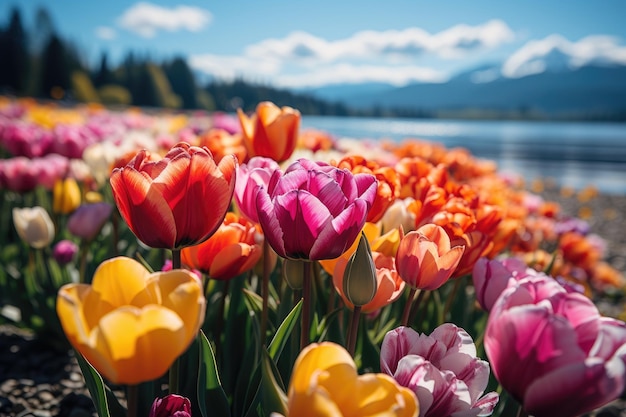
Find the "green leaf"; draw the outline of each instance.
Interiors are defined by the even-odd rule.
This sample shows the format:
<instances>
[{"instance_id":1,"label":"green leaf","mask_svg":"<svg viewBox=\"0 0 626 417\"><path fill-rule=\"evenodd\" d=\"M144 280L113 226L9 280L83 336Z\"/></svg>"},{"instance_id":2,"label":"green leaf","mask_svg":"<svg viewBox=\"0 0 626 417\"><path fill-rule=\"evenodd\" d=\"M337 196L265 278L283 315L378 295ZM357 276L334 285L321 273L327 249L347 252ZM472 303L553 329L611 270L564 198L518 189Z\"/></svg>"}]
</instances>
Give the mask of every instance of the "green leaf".
<instances>
[{"instance_id":1,"label":"green leaf","mask_svg":"<svg viewBox=\"0 0 626 417\"><path fill-rule=\"evenodd\" d=\"M287 396L284 391L284 387L277 370L274 362L266 350L263 350L262 369L262 375L260 392L261 400L261 405L266 415L269 415L273 412L277 412L283 415L287 415Z\"/></svg>"},{"instance_id":2,"label":"green leaf","mask_svg":"<svg viewBox=\"0 0 626 417\"><path fill-rule=\"evenodd\" d=\"M83 376L99 417L125 417L127 413L125 409L120 405L115 396L105 385L102 378L96 369L84 359L84 357L77 351L74 352L82 372Z\"/></svg>"},{"instance_id":3,"label":"green leaf","mask_svg":"<svg viewBox=\"0 0 626 417\"><path fill-rule=\"evenodd\" d=\"M283 321L277 330L268 347L268 352L273 361L277 361L288 339L297 323L300 316L302 305L302 300L300 300Z\"/></svg>"},{"instance_id":4,"label":"green leaf","mask_svg":"<svg viewBox=\"0 0 626 417\"><path fill-rule=\"evenodd\" d=\"M222 416L226 417L231 415L229 403L220 381L214 353L212 348L204 333L201 330L199 334L200 354L200 364L198 380L198 400L201 413L203 417L209 417L209 409L214 416Z\"/></svg>"}]
</instances>

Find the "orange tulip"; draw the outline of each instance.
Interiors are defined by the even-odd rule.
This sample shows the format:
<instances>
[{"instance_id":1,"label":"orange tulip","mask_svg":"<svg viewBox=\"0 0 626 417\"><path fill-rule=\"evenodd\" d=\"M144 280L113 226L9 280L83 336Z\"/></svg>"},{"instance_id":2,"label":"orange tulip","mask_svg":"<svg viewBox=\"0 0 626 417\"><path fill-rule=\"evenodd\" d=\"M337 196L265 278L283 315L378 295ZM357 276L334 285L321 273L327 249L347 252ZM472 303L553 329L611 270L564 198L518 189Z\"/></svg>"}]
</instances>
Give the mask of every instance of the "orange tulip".
<instances>
[{"instance_id":1,"label":"orange tulip","mask_svg":"<svg viewBox=\"0 0 626 417\"><path fill-rule=\"evenodd\" d=\"M114 197L121 215L138 239L148 246L155 248L176 249L201 243L214 233L222 222L231 202L234 190L237 162L234 156L226 156L217 165L208 149L191 146L186 143L178 143L161 160L151 161L146 150L140 151L125 167L113 169L110 180Z\"/></svg>"},{"instance_id":2,"label":"orange tulip","mask_svg":"<svg viewBox=\"0 0 626 417\"><path fill-rule=\"evenodd\" d=\"M447 281L455 270L463 255L466 246L451 246L450 238L442 227L432 224L427 224L414 231L410 232L401 239L396 256L396 268L404 281L413 288L428 290L437 289Z\"/></svg>"},{"instance_id":3,"label":"orange tulip","mask_svg":"<svg viewBox=\"0 0 626 417\"><path fill-rule=\"evenodd\" d=\"M244 161L247 157L247 152L243 142L243 136L239 133L231 134L225 130L216 128L213 128L201 135L199 138L198 146L202 147L206 146L212 153L215 161L219 161L224 157L228 155L235 155L238 161Z\"/></svg>"},{"instance_id":4,"label":"orange tulip","mask_svg":"<svg viewBox=\"0 0 626 417\"><path fill-rule=\"evenodd\" d=\"M280 163L288 159L294 151L298 141L298 134L301 117L300 112L290 107L284 107L280 108L271 102L262 102L257 105L255 113L249 118L241 109L238 109L238 115L242 128L244 141L248 154L248 159L258 155L270 158Z\"/></svg>"},{"instance_id":5,"label":"orange tulip","mask_svg":"<svg viewBox=\"0 0 626 417\"><path fill-rule=\"evenodd\" d=\"M347 417L390 416L401 417L408 416L417 417L419 408L415 394L407 388L399 386L391 376L380 373L368 373L359 375L352 357L343 347L331 342L309 344L296 359L288 390L288 417L302 416L321 417L342 416Z\"/></svg>"},{"instance_id":6,"label":"orange tulip","mask_svg":"<svg viewBox=\"0 0 626 417\"><path fill-rule=\"evenodd\" d=\"M201 286L192 272L179 269L166 272L151 273L140 263L130 258L118 257L103 262L96 270L91 285L74 283L63 286L58 292L56 309L65 334L72 345L109 381L116 384L135 384L155 379L165 374L176 358L184 352L195 337L204 320L206 303Z\"/></svg>"},{"instance_id":7,"label":"orange tulip","mask_svg":"<svg viewBox=\"0 0 626 417\"><path fill-rule=\"evenodd\" d=\"M258 241L260 236L256 228L255 224L229 211L222 224L210 238L201 244L181 249L181 261L190 268L199 270L209 275L210 279L227 280L239 275L253 268L262 256L262 248Z\"/></svg>"}]
</instances>

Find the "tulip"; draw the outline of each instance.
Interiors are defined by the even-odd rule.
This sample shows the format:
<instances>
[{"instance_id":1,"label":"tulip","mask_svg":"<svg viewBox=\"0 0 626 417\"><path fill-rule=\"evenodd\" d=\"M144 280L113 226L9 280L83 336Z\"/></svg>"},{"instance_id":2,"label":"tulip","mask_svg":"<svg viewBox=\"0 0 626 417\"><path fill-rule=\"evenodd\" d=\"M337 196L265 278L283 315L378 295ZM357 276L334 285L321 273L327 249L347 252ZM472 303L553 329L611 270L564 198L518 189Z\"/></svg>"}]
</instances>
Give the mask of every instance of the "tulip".
<instances>
[{"instance_id":1,"label":"tulip","mask_svg":"<svg viewBox=\"0 0 626 417\"><path fill-rule=\"evenodd\" d=\"M525 278L512 284L500 296L490 312L485 335L485 349L497 379L504 388L522 404L527 413L537 417L574 417L601 406L619 397L625 387L624 374L626 370L626 323L614 319L601 317L596 307L587 297L575 292L568 292L553 279L546 276Z\"/></svg>"},{"instance_id":2,"label":"tulip","mask_svg":"<svg viewBox=\"0 0 626 417\"><path fill-rule=\"evenodd\" d=\"M352 174L346 170L341 170L325 163L300 159L289 166L283 175L279 170L273 173L267 190L261 187L257 194L257 213L266 238L277 254L285 258L309 260L317 260L337 258L354 242L364 225L367 213L376 194L377 185L375 177L368 174Z\"/></svg>"},{"instance_id":3,"label":"tulip","mask_svg":"<svg viewBox=\"0 0 626 417\"><path fill-rule=\"evenodd\" d=\"M163 375L177 358L186 350L203 323L206 303L201 285L191 272L184 270L151 273L137 261L124 257L116 257L103 262L96 270L91 284L68 284L60 288L57 297L57 312L66 336L74 348L78 351L109 381L116 384L136 384L154 379Z\"/></svg>"},{"instance_id":4,"label":"tulip","mask_svg":"<svg viewBox=\"0 0 626 417\"><path fill-rule=\"evenodd\" d=\"M78 184L74 178L57 179L53 188L53 213L68 214L77 209L81 201L81 191Z\"/></svg>"},{"instance_id":5,"label":"tulip","mask_svg":"<svg viewBox=\"0 0 626 417\"><path fill-rule=\"evenodd\" d=\"M253 268L262 256L262 248L258 241L260 236L254 224L241 217L229 212L220 227L209 239L198 245L188 247L181 249L181 262L189 267L208 274L210 278L221 280L228 280Z\"/></svg>"},{"instance_id":6,"label":"tulip","mask_svg":"<svg viewBox=\"0 0 626 417\"><path fill-rule=\"evenodd\" d=\"M386 232L402 227L407 232L415 229L416 216L412 212L408 210L408 206L415 200L410 197L402 199L396 199L385 212L380 220L382 229L385 233Z\"/></svg>"},{"instance_id":7,"label":"tulip","mask_svg":"<svg viewBox=\"0 0 626 417\"><path fill-rule=\"evenodd\" d=\"M433 290L438 288L448 280L458 264L466 247L460 246L451 247L450 239L442 227L432 224L427 224L414 231L410 232L401 238L396 257L396 268L401 277L410 287L425 290Z\"/></svg>"},{"instance_id":8,"label":"tulip","mask_svg":"<svg viewBox=\"0 0 626 417\"><path fill-rule=\"evenodd\" d=\"M257 105L255 113L249 118L241 109L238 109L238 116L241 124L244 141L249 157L262 156L270 158L280 163L288 159L296 147L301 116L299 111L289 107L280 108L271 102L262 102Z\"/></svg>"},{"instance_id":9,"label":"tulip","mask_svg":"<svg viewBox=\"0 0 626 417\"><path fill-rule=\"evenodd\" d=\"M71 262L78 251L78 246L74 242L65 239L60 241L54 246L53 251L53 256L59 265L65 265Z\"/></svg>"},{"instance_id":10,"label":"tulip","mask_svg":"<svg viewBox=\"0 0 626 417\"><path fill-rule=\"evenodd\" d=\"M242 214L253 222L258 223L258 218L256 206L256 193L258 190L258 186L262 186L267 189L271 177L274 172L280 170L279 166L274 160L263 157L253 157L246 163L242 164L237 167L236 180L234 192L234 198L237 205Z\"/></svg>"},{"instance_id":11,"label":"tulip","mask_svg":"<svg viewBox=\"0 0 626 417\"><path fill-rule=\"evenodd\" d=\"M18 234L23 241L33 248L38 249L44 248L50 244L54 238L55 234L55 230L54 225L47 211L42 206L37 206L30 208L13 208L12 212L14 225Z\"/></svg>"},{"instance_id":12,"label":"tulip","mask_svg":"<svg viewBox=\"0 0 626 417\"><path fill-rule=\"evenodd\" d=\"M538 274L535 270L527 266L521 259L515 258L506 258L502 260L492 260L484 257L477 260L473 268L472 278L475 289L477 300L483 310L490 311L499 296L509 284L511 280L519 280L525 277Z\"/></svg>"},{"instance_id":13,"label":"tulip","mask_svg":"<svg viewBox=\"0 0 626 417\"><path fill-rule=\"evenodd\" d=\"M232 156L224 157L217 165L208 149L191 146L185 143L180 143L175 146L159 161L150 161L146 151L140 151L124 168L117 168L112 172L110 181L117 206L122 216L137 238L148 246L155 248L177 249L202 243L212 235L222 222L230 204L234 190L235 180L236 159Z\"/></svg>"},{"instance_id":14,"label":"tulip","mask_svg":"<svg viewBox=\"0 0 626 417\"><path fill-rule=\"evenodd\" d=\"M457 416L486 416L492 413L498 401L498 394L494 392L483 395L489 381L489 363L476 357L476 348L470 335L464 330L451 323L445 323L434 330L430 335L420 334L408 327L399 327L387 333L381 346L380 362L382 372L392 376L401 385L410 389L416 394L420 405L420 417Z\"/></svg>"},{"instance_id":15,"label":"tulip","mask_svg":"<svg viewBox=\"0 0 626 417\"><path fill-rule=\"evenodd\" d=\"M361 307L367 304L373 299L376 294L377 286L376 269L369 244L364 233L362 233L357 249L354 253L343 266L341 274L337 273L337 276L341 275L342 281L342 289L341 293L351 305Z\"/></svg>"},{"instance_id":16,"label":"tulip","mask_svg":"<svg viewBox=\"0 0 626 417\"><path fill-rule=\"evenodd\" d=\"M419 406L415 396L411 391L400 386L390 377L381 373L369 373L359 375L352 357L343 347L331 342L313 343L302 350L295 362L288 390L288 416L343 416L347 417L388 416L417 416Z\"/></svg>"},{"instance_id":17,"label":"tulip","mask_svg":"<svg viewBox=\"0 0 626 417\"><path fill-rule=\"evenodd\" d=\"M98 234L108 219L110 218L113 208L111 204L104 202L92 203L82 205L69 217L67 225L68 230L75 236L80 238L88 242L92 241Z\"/></svg>"},{"instance_id":18,"label":"tulip","mask_svg":"<svg viewBox=\"0 0 626 417\"><path fill-rule=\"evenodd\" d=\"M188 398L175 394L171 394L161 398L156 398L153 403L150 412L149 417L191 417L191 403Z\"/></svg>"}]
</instances>

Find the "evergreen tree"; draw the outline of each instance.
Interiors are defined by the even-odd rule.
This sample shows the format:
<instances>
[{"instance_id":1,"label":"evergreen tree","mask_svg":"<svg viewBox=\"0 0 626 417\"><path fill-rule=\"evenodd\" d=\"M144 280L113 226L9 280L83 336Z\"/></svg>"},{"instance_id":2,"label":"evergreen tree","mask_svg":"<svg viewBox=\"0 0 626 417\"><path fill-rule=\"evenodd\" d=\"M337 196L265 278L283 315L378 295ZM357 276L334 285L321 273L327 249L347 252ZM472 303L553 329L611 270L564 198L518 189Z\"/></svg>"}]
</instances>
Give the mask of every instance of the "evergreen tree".
<instances>
[{"instance_id":1,"label":"evergreen tree","mask_svg":"<svg viewBox=\"0 0 626 417\"><path fill-rule=\"evenodd\" d=\"M70 69L68 65L66 54L66 47L60 38L55 34L53 34L44 49L41 62L42 71L41 82L41 92L44 97L61 98L70 86Z\"/></svg>"},{"instance_id":2,"label":"evergreen tree","mask_svg":"<svg viewBox=\"0 0 626 417\"><path fill-rule=\"evenodd\" d=\"M0 34L0 54L3 58L3 63L0 67L0 86L9 91L18 94L24 93L28 66L27 38L21 20L20 11L16 8L12 9L8 28Z\"/></svg>"},{"instance_id":3,"label":"evergreen tree","mask_svg":"<svg viewBox=\"0 0 626 417\"><path fill-rule=\"evenodd\" d=\"M112 72L108 66L108 57L106 52L101 53L101 57L99 69L95 75L93 82L96 87L100 87L109 84L114 83L114 76Z\"/></svg>"},{"instance_id":4,"label":"evergreen tree","mask_svg":"<svg viewBox=\"0 0 626 417\"><path fill-rule=\"evenodd\" d=\"M169 64L165 66L165 72L173 91L179 96L182 101L182 108L187 109L196 109L199 107L197 97L197 89L193 73L191 71L186 61L182 57L177 57Z\"/></svg>"}]
</instances>

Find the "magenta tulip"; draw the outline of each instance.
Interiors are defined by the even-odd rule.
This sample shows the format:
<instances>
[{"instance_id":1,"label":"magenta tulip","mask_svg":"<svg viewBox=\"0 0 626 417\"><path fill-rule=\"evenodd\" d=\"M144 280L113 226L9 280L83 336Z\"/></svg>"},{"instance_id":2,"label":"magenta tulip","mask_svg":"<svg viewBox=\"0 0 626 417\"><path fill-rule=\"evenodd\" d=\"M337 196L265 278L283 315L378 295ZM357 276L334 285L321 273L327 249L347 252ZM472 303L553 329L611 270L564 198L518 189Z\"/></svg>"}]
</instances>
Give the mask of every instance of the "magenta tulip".
<instances>
[{"instance_id":1,"label":"magenta tulip","mask_svg":"<svg viewBox=\"0 0 626 417\"><path fill-rule=\"evenodd\" d=\"M59 265L65 265L71 262L78 251L78 247L75 243L70 240L65 239L58 242L55 245L53 249L53 257Z\"/></svg>"},{"instance_id":2,"label":"magenta tulip","mask_svg":"<svg viewBox=\"0 0 626 417\"><path fill-rule=\"evenodd\" d=\"M496 377L503 387L522 404L526 412L536 417L573 417L594 409L614 400L624 391L626 366L626 324L614 319L601 317L595 305L582 294L566 291L554 279L544 276L526 278L509 286L501 295L490 313L485 336L485 349Z\"/></svg>"},{"instance_id":3,"label":"magenta tulip","mask_svg":"<svg viewBox=\"0 0 626 417\"><path fill-rule=\"evenodd\" d=\"M376 195L377 183L375 176L368 174L353 174L347 170L343 170L324 163L300 159L289 166L283 175L279 170L273 173L267 189L260 187L257 196L257 211L262 228L269 244L280 256L291 259L312 260L332 259L338 257L351 246L363 228L368 211Z\"/></svg>"},{"instance_id":4,"label":"magenta tulip","mask_svg":"<svg viewBox=\"0 0 626 417\"><path fill-rule=\"evenodd\" d=\"M506 258L502 260L483 258L478 259L473 268L472 276L477 300L483 310L490 311L499 296L509 284L510 280L516 281L525 277L539 274L534 269L530 268L521 260L517 258Z\"/></svg>"},{"instance_id":5,"label":"magenta tulip","mask_svg":"<svg viewBox=\"0 0 626 417\"><path fill-rule=\"evenodd\" d=\"M257 214L256 201L256 193L258 190L258 186L262 186L267 189L272 174L280 169L279 165L272 159L258 156L250 159L247 163L237 166L236 180L234 194L235 201L242 214L247 218L255 223L259 222Z\"/></svg>"},{"instance_id":6,"label":"magenta tulip","mask_svg":"<svg viewBox=\"0 0 626 417\"><path fill-rule=\"evenodd\" d=\"M113 208L111 204L103 202L91 203L80 205L77 210L69 217L67 225L68 230L75 236L87 241L93 240L98 234L104 225L110 218Z\"/></svg>"},{"instance_id":7,"label":"magenta tulip","mask_svg":"<svg viewBox=\"0 0 626 417\"><path fill-rule=\"evenodd\" d=\"M408 327L399 327L386 334L381 347L381 371L390 375L401 385L413 390L418 397L420 408L420 417L459 416L487 416L492 413L499 399L498 394L494 392L483 395L488 383L490 369L487 362L476 357L476 348L470 335L464 330L451 323L446 323L436 328L430 335L421 334Z\"/></svg>"},{"instance_id":8,"label":"magenta tulip","mask_svg":"<svg viewBox=\"0 0 626 417\"><path fill-rule=\"evenodd\" d=\"M153 403L149 416L150 417L191 417L191 401L186 397L174 394L170 394L162 398L156 398Z\"/></svg>"}]
</instances>

